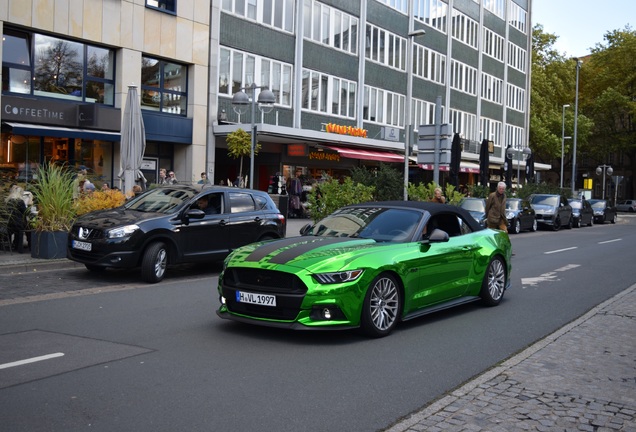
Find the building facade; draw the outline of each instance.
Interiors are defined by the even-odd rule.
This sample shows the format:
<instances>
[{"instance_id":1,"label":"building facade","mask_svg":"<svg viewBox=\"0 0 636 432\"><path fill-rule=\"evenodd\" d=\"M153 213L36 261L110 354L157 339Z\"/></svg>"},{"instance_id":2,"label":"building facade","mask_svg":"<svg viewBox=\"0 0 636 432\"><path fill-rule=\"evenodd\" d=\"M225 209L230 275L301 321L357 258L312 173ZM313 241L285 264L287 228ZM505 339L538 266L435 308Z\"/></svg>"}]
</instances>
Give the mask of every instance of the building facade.
<instances>
[{"instance_id":1,"label":"building facade","mask_svg":"<svg viewBox=\"0 0 636 432\"><path fill-rule=\"evenodd\" d=\"M479 148L484 140L491 141L491 181L498 181L506 147L512 147L519 155L528 142L531 46L531 0L0 0L0 23L3 31L0 165L27 171L36 164L52 160L86 168L117 186L120 123L128 85L138 83L147 138L143 171L150 182L155 181L159 168L174 169L181 182L196 182L203 171L216 183L236 178L241 169L239 160L228 157L227 136L238 129L255 130L260 148L254 159L254 188L267 190L271 176L280 173L288 177L300 167L306 177L341 176L355 166L389 163L400 169L404 166L406 129L435 123L436 112L463 140L461 184L477 183ZM276 97L271 111L265 112L253 101L254 112L236 113L232 98L242 90L255 98L267 87ZM409 153L409 179L431 181L431 165L417 163L418 141L414 133L414 148ZM512 166L525 166L520 157ZM249 160L243 162L242 173L246 173ZM407 107L409 85L413 96Z\"/></svg>"}]
</instances>

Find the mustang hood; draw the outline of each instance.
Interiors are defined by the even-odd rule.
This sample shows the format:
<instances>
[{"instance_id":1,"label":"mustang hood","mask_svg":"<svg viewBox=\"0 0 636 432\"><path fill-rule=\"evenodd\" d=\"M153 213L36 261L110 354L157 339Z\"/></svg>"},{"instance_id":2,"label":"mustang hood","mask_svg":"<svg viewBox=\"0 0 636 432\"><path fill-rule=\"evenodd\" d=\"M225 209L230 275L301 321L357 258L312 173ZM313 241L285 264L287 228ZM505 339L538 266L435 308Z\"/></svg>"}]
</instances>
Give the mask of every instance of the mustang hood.
<instances>
[{"instance_id":1,"label":"mustang hood","mask_svg":"<svg viewBox=\"0 0 636 432\"><path fill-rule=\"evenodd\" d=\"M129 210L120 207L118 208L100 211L92 212L82 216L74 223L80 226L100 229L104 229L138 223L161 216L163 214L151 212L152 213Z\"/></svg>"},{"instance_id":2,"label":"mustang hood","mask_svg":"<svg viewBox=\"0 0 636 432\"><path fill-rule=\"evenodd\" d=\"M250 263L257 263L261 266L265 264L278 265L285 265L304 268L327 265L335 261L345 262L359 256L361 251L377 245L377 241L370 239L362 239L335 237L323 237L301 236L263 243L256 243L239 249L231 255L230 265L235 259L240 262Z\"/></svg>"}]
</instances>

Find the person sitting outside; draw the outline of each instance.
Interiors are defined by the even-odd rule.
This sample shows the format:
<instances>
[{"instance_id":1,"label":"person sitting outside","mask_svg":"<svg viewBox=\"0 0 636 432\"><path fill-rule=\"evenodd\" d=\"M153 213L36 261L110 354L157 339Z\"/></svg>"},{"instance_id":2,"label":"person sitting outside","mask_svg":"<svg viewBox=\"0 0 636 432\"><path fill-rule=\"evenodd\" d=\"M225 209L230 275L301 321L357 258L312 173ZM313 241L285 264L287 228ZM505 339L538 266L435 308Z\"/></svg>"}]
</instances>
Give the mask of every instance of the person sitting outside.
<instances>
[{"instance_id":1,"label":"person sitting outside","mask_svg":"<svg viewBox=\"0 0 636 432\"><path fill-rule=\"evenodd\" d=\"M23 198L23 190L20 186L12 186L9 194L5 200L5 203L8 216L7 230L10 239L12 239L12 248L16 250L22 250L23 242L24 241L23 234L27 227L27 207Z\"/></svg>"},{"instance_id":2,"label":"person sitting outside","mask_svg":"<svg viewBox=\"0 0 636 432\"><path fill-rule=\"evenodd\" d=\"M442 189L438 187L434 189L434 194L433 198L431 198L430 202L441 203L439 204L444 204L446 203L446 199L445 198L442 194Z\"/></svg>"}]
</instances>

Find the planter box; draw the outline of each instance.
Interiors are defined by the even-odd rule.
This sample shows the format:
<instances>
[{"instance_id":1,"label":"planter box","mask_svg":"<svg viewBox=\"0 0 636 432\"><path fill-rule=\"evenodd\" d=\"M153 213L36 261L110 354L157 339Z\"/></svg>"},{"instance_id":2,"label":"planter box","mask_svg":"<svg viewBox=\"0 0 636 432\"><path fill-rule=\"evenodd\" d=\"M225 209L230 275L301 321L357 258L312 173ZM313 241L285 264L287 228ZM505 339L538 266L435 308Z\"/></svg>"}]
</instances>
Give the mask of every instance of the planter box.
<instances>
[{"instance_id":1,"label":"planter box","mask_svg":"<svg viewBox=\"0 0 636 432\"><path fill-rule=\"evenodd\" d=\"M30 247L31 251L31 256L34 258L49 259L55 259L66 258L67 252L68 233L63 231L47 232L38 232L34 231L31 235Z\"/></svg>"}]
</instances>

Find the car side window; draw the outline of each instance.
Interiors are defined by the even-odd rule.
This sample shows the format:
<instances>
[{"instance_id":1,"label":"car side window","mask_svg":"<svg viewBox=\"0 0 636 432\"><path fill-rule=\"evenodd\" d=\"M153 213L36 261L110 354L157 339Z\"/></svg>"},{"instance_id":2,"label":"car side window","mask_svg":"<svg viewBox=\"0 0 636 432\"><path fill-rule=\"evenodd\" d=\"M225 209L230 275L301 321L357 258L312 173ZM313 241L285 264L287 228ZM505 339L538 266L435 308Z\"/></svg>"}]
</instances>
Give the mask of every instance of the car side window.
<instances>
[{"instance_id":1,"label":"car side window","mask_svg":"<svg viewBox=\"0 0 636 432\"><path fill-rule=\"evenodd\" d=\"M247 193L243 192L230 192L229 195L230 209L230 213L238 213L255 211L256 207L252 194Z\"/></svg>"},{"instance_id":2,"label":"car side window","mask_svg":"<svg viewBox=\"0 0 636 432\"><path fill-rule=\"evenodd\" d=\"M460 224L465 224L461 218L454 214L435 214L428 222L425 231L426 235L430 235L434 229L439 229L444 231L451 237L458 236L464 234L463 228Z\"/></svg>"},{"instance_id":3,"label":"car side window","mask_svg":"<svg viewBox=\"0 0 636 432\"><path fill-rule=\"evenodd\" d=\"M256 203L256 209L259 210L267 210L268 208L268 202L266 198L262 196L258 195L254 195L253 197Z\"/></svg>"}]
</instances>

